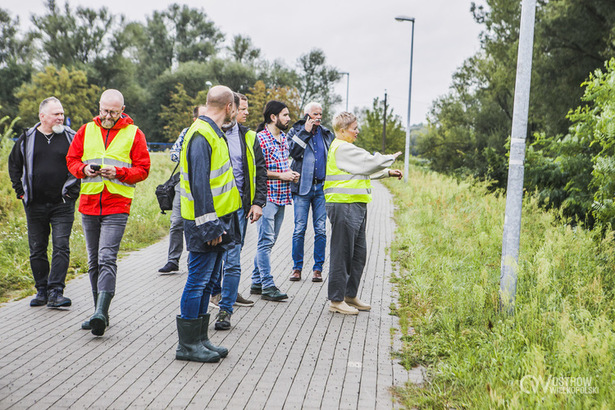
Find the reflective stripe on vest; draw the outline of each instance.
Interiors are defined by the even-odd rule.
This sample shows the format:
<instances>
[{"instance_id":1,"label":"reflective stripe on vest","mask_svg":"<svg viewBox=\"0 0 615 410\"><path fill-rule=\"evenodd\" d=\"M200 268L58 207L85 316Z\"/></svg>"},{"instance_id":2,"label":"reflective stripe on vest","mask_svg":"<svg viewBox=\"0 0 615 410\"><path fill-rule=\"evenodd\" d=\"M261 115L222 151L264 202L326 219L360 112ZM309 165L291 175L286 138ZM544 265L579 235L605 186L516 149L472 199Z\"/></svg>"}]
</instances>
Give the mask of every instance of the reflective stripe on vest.
<instances>
[{"instance_id":1,"label":"reflective stripe on vest","mask_svg":"<svg viewBox=\"0 0 615 410\"><path fill-rule=\"evenodd\" d=\"M219 137L210 125L205 121L197 119L186 133L180 155L180 176L181 214L184 219L193 220L198 225L215 220L220 217L238 210L241 206L241 199L235 181L227 144L225 140ZM208 213L203 215L195 215L194 200L191 190L189 178L189 171L187 157L187 150L192 137L196 134L203 136L208 142L212 151L210 162L210 185L215 212Z\"/></svg>"},{"instance_id":2,"label":"reflective stripe on vest","mask_svg":"<svg viewBox=\"0 0 615 410\"><path fill-rule=\"evenodd\" d=\"M326 177L324 185L325 201L331 203L367 203L371 202L371 181L369 176L352 174L343 171L338 168L336 163L335 154L338 148L343 144L348 142L336 138L331 144L329 151L327 160Z\"/></svg>"},{"instance_id":3,"label":"reflective stripe on vest","mask_svg":"<svg viewBox=\"0 0 615 410\"><path fill-rule=\"evenodd\" d=\"M109 145L105 149L105 145L101 129L95 122L91 122L86 125L84 137L84 145L83 149L82 162L86 164L98 164L102 166L110 166L132 168L132 162L130 154L138 128L137 126L131 124L126 127L119 130ZM118 194L127 198L134 198L134 192L135 184L128 184L115 179L107 179L99 175L95 177L86 177L82 179L81 188L81 194L92 195L102 192L105 186L111 194Z\"/></svg>"},{"instance_id":4,"label":"reflective stripe on vest","mask_svg":"<svg viewBox=\"0 0 615 410\"><path fill-rule=\"evenodd\" d=\"M252 204L255 196L256 175L255 174L255 161L254 146L256 139L256 134L253 130L248 130L245 135L247 160L249 177L250 185L250 204Z\"/></svg>"}]
</instances>

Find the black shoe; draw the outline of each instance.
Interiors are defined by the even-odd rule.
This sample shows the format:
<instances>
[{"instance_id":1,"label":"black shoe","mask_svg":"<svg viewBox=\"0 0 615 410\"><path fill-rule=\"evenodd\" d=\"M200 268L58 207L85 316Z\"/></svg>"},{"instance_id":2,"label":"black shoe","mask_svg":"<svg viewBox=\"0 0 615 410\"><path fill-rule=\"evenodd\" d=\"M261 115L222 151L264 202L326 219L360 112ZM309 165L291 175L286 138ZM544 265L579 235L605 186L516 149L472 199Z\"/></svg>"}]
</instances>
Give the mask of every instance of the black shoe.
<instances>
[{"instance_id":1,"label":"black shoe","mask_svg":"<svg viewBox=\"0 0 615 410\"><path fill-rule=\"evenodd\" d=\"M163 267L158 270L158 272L162 273L166 273L175 272L179 270L179 269L178 265L171 262L167 262L167 264Z\"/></svg>"},{"instance_id":2,"label":"black shoe","mask_svg":"<svg viewBox=\"0 0 615 410\"><path fill-rule=\"evenodd\" d=\"M230 329L231 325L230 321L231 313L228 312L224 310L221 310L217 316L215 327L216 330L226 330Z\"/></svg>"},{"instance_id":3,"label":"black shoe","mask_svg":"<svg viewBox=\"0 0 615 410\"><path fill-rule=\"evenodd\" d=\"M250 290L250 294L257 295L263 294L262 293L262 285L260 284L252 284Z\"/></svg>"},{"instance_id":4,"label":"black shoe","mask_svg":"<svg viewBox=\"0 0 615 410\"><path fill-rule=\"evenodd\" d=\"M30 302L30 306L33 307L42 306L47 304L47 289L46 287L42 287L37 289L37 294Z\"/></svg>"},{"instance_id":5,"label":"black shoe","mask_svg":"<svg viewBox=\"0 0 615 410\"><path fill-rule=\"evenodd\" d=\"M47 307L52 308L67 307L71 306L72 302L69 298L63 296L63 290L59 288L52 288L49 292Z\"/></svg>"},{"instance_id":6,"label":"black shoe","mask_svg":"<svg viewBox=\"0 0 615 410\"><path fill-rule=\"evenodd\" d=\"M288 298L287 294L282 293L274 286L270 287L269 287L262 290L262 294L261 298L266 300L273 301L280 301L284 300Z\"/></svg>"}]
</instances>

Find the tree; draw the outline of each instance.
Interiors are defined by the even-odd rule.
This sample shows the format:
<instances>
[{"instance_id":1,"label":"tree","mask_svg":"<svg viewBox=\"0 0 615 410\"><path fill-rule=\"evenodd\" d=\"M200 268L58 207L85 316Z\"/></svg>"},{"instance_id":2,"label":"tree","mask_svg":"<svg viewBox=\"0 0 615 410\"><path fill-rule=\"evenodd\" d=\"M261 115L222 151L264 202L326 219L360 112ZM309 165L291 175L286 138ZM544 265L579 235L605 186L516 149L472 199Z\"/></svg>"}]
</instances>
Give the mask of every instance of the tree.
<instances>
[{"instance_id":1,"label":"tree","mask_svg":"<svg viewBox=\"0 0 615 410\"><path fill-rule=\"evenodd\" d=\"M116 18L110 13L106 7L96 10L79 6L75 11L70 7L69 2L65 3L63 12L57 5L55 0L46 0L47 13L40 16L33 15L31 19L34 27L33 34L41 40L44 56L43 61L58 66L77 66L81 68L96 59L108 55L111 51L109 45L115 25Z\"/></svg>"},{"instance_id":2,"label":"tree","mask_svg":"<svg viewBox=\"0 0 615 410\"><path fill-rule=\"evenodd\" d=\"M266 103L271 100L277 100L286 104L289 109L291 117L291 124L297 121L300 116L301 112L299 105L300 98L297 90L290 87L281 87L267 88L262 80L258 80L247 94L249 105L249 116L245 125L254 130L263 120L263 113Z\"/></svg>"},{"instance_id":3,"label":"tree","mask_svg":"<svg viewBox=\"0 0 615 410\"><path fill-rule=\"evenodd\" d=\"M231 45L227 47L227 49L234 60L239 63L251 63L259 57L261 53L261 49L254 47L254 46L250 37L239 35L234 35Z\"/></svg>"},{"instance_id":4,"label":"tree","mask_svg":"<svg viewBox=\"0 0 615 410\"><path fill-rule=\"evenodd\" d=\"M194 99L187 94L182 84L178 83L176 86L176 92L171 94L170 103L168 106L162 106L160 117L164 122L165 124L163 128L163 140L169 142L174 142L183 128L190 125L192 121L193 109L195 105Z\"/></svg>"},{"instance_id":5,"label":"tree","mask_svg":"<svg viewBox=\"0 0 615 410\"><path fill-rule=\"evenodd\" d=\"M13 94L17 88L30 79L32 72L33 72L31 58L33 50L31 39L28 35L22 36L19 35L19 17L13 19L7 11L0 9L0 79L0 118L7 116L11 118L17 117L18 113L18 101Z\"/></svg>"},{"instance_id":6,"label":"tree","mask_svg":"<svg viewBox=\"0 0 615 410\"><path fill-rule=\"evenodd\" d=\"M287 67L283 61L279 60L275 60L271 62L264 60L260 60L257 65L257 78L263 81L267 88L282 87L295 87L299 80L297 72L291 68Z\"/></svg>"},{"instance_id":7,"label":"tree","mask_svg":"<svg viewBox=\"0 0 615 410\"><path fill-rule=\"evenodd\" d=\"M152 81L168 69L175 67L180 63L192 61L199 62L204 62L216 54L224 36L212 22L208 20L204 11L183 6L173 3L164 11L155 11L147 20L146 24L140 27L135 25L132 29L134 33L133 37L138 43L138 57L139 63L144 69L142 80L145 84Z\"/></svg>"},{"instance_id":8,"label":"tree","mask_svg":"<svg viewBox=\"0 0 615 410\"><path fill-rule=\"evenodd\" d=\"M382 140L384 113L384 103L378 98L374 98L371 109L363 109L359 115L359 122L360 132L356 142L357 146L361 147L370 152L382 152ZM405 130L402 124L401 119L398 115L394 114L391 106L387 106L387 118L386 153L393 153L399 151L404 151L405 143Z\"/></svg>"},{"instance_id":9,"label":"tree","mask_svg":"<svg viewBox=\"0 0 615 410\"><path fill-rule=\"evenodd\" d=\"M471 10L476 21L485 27L480 36L481 49L476 55L468 59L454 75L450 93L435 102L429 117L429 137L421 141L421 151L436 170L467 175L491 181L494 188L504 188L507 180L507 143L511 129L516 60L519 32L520 3L506 0L485 0L485 7L473 4ZM587 74L600 66L613 52L613 34L615 27L615 3L608 0L585 1L560 0L538 2L530 104L528 124L528 140L531 145L535 136L543 132L557 139L568 130L571 119L565 115L569 109L577 104L582 92L578 85L583 82Z\"/></svg>"},{"instance_id":10,"label":"tree","mask_svg":"<svg viewBox=\"0 0 615 410\"><path fill-rule=\"evenodd\" d=\"M332 107L342 101L341 97L333 92L333 85L341 79L341 75L336 68L332 67L326 65L326 58L324 52L318 49L315 49L299 57L298 64L299 67L297 88L300 96L300 106L301 110L309 101L318 101L323 107L323 123L329 123L332 117Z\"/></svg>"},{"instance_id":11,"label":"tree","mask_svg":"<svg viewBox=\"0 0 615 410\"><path fill-rule=\"evenodd\" d=\"M98 86L88 84L86 73L82 70L68 69L64 67L58 70L52 66L47 66L45 70L34 75L31 82L22 85L16 95L20 100L19 109L21 120L20 125L24 127L34 125L38 120L38 110L40 101L53 95L60 100L64 108L65 116L71 118L72 127L76 129L93 118L93 113L97 112L98 99L101 91Z\"/></svg>"}]
</instances>

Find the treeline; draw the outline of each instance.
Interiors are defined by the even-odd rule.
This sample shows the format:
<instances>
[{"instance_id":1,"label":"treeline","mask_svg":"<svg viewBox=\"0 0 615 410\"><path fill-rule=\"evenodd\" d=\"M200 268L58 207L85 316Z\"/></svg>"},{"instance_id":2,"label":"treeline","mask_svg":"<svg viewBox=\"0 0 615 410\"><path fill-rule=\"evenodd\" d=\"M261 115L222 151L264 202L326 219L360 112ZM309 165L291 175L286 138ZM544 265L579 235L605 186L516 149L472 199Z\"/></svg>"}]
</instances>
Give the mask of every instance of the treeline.
<instances>
[{"instance_id":1,"label":"treeline","mask_svg":"<svg viewBox=\"0 0 615 410\"><path fill-rule=\"evenodd\" d=\"M191 107L197 102L202 102L210 85L223 84L250 97L252 110L250 117L252 127L261 120L262 107L267 99L278 98L288 103L295 118L299 117L299 111L308 101L317 100L324 106L325 120L332 118L331 110L342 99L333 92L333 86L341 77L337 69L328 65L324 53L318 49L305 52L292 67L280 60L269 61L261 57L261 53L248 36L237 35L228 40L203 10L175 4L146 16L144 23L129 20L121 14L114 14L106 8L71 7L68 2L60 5L54 0L48 0L40 14L33 14L25 24L5 10L0 10L0 117L20 118L16 125L16 131L37 122L38 103L47 96L54 95L60 99L75 128L97 115L99 94L103 89L114 88L121 90L125 97L127 112L144 131L149 141L174 141L181 127L191 122Z\"/></svg>"},{"instance_id":2,"label":"treeline","mask_svg":"<svg viewBox=\"0 0 615 410\"><path fill-rule=\"evenodd\" d=\"M539 1L537 7L528 131L528 148L525 176L525 187L528 192L537 193L543 207L560 209L563 218L592 227L598 222L603 228L615 222L613 199L615 192L615 159L612 144L615 133L612 108L615 101L615 63L611 59L615 54L615 3L611 0L573 0ZM430 160L434 170L492 181L494 189L506 188L509 140L511 128L521 3L504 0L485 0L485 7L473 4L471 10L476 21L485 27L480 36L481 49L455 72L450 92L435 102L430 113L428 130L419 141L419 153Z\"/></svg>"}]
</instances>

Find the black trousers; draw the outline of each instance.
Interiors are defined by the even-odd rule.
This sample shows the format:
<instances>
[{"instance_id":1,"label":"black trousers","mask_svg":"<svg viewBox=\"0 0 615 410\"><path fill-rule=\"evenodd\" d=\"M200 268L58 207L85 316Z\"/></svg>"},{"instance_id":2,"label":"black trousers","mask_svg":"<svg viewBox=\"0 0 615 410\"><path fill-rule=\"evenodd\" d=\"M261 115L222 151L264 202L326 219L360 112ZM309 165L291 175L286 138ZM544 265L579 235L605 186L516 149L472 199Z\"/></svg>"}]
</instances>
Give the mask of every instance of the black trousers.
<instances>
[{"instance_id":1,"label":"black trousers","mask_svg":"<svg viewBox=\"0 0 615 410\"><path fill-rule=\"evenodd\" d=\"M24 206L27 219L28 237L30 252L30 263L36 288L64 288L67 271L69 265L70 251L69 241L73 223L75 205L74 200L55 204L47 203L43 204L33 203ZM47 251L50 233L52 238L52 255L51 268L48 260Z\"/></svg>"},{"instance_id":2,"label":"black trousers","mask_svg":"<svg viewBox=\"0 0 615 410\"><path fill-rule=\"evenodd\" d=\"M367 205L363 203L326 203L326 209L327 215L331 223L330 256L330 263L328 285L328 299L335 302L343 301L345 296L352 298L356 297L366 261L367 252L366 239Z\"/></svg>"}]
</instances>

